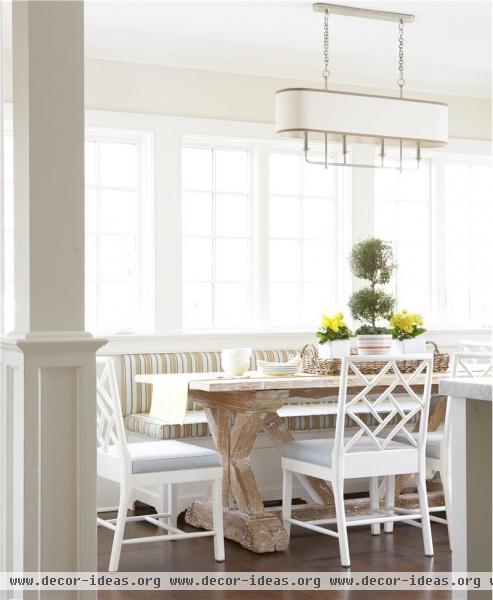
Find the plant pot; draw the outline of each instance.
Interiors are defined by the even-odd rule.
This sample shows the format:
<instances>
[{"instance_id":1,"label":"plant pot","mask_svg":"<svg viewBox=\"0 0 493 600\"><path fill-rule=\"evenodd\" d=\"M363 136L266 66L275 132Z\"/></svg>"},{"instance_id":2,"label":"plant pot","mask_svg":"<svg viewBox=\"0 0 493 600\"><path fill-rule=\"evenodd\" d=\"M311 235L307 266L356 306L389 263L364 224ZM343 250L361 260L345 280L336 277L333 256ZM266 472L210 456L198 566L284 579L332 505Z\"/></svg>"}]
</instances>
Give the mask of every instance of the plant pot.
<instances>
[{"instance_id":1,"label":"plant pot","mask_svg":"<svg viewBox=\"0 0 493 600\"><path fill-rule=\"evenodd\" d=\"M391 354L392 335L388 334L370 334L366 335L357 335L357 346L359 355L370 355Z\"/></svg>"},{"instance_id":2,"label":"plant pot","mask_svg":"<svg viewBox=\"0 0 493 600\"><path fill-rule=\"evenodd\" d=\"M426 339L424 335L420 335L414 338L401 340L392 339L392 354L405 354L422 353L426 352Z\"/></svg>"},{"instance_id":3,"label":"plant pot","mask_svg":"<svg viewBox=\"0 0 493 600\"><path fill-rule=\"evenodd\" d=\"M350 354L350 340L335 340L322 344L318 343L318 354L320 358L327 359L341 358Z\"/></svg>"}]
</instances>

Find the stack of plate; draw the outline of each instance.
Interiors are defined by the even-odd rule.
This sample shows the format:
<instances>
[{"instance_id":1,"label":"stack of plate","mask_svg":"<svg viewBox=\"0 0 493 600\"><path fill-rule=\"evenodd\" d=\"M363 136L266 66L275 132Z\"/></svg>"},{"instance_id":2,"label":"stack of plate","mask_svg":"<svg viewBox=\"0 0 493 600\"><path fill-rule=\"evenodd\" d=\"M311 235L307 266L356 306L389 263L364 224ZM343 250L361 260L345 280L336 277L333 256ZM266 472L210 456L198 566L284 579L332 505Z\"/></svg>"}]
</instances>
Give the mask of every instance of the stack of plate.
<instances>
[{"instance_id":1,"label":"stack of plate","mask_svg":"<svg viewBox=\"0 0 493 600\"><path fill-rule=\"evenodd\" d=\"M302 365L291 364L281 363L271 363L263 361L258 361L258 370L262 373L266 375L275 376L286 376L293 375L300 372L302 369Z\"/></svg>"}]
</instances>

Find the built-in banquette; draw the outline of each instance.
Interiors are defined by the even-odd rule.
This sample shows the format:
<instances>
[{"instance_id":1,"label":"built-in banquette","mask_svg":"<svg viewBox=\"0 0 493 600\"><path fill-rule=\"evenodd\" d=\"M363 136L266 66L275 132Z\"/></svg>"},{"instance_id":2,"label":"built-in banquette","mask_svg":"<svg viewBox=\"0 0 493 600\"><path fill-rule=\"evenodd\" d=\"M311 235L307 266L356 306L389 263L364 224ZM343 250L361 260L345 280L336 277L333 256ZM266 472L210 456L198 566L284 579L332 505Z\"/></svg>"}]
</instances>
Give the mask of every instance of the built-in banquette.
<instances>
[{"instance_id":1,"label":"built-in banquette","mask_svg":"<svg viewBox=\"0 0 493 600\"><path fill-rule=\"evenodd\" d=\"M155 373L184 373L221 372L220 351L197 352L140 353L113 355L119 382L123 416L129 442L162 439L193 440L194 444L213 447L205 413L201 406L189 401L184 425L168 424L164 420L151 417L149 413L152 399L152 386L136 382L136 375ZM313 400L292 396L289 400L289 405L282 408L279 412L286 419L288 428L293 432L296 438L320 437L335 428L336 410L335 396ZM273 447L267 436L259 436L250 457L256 474L258 484L264 500L280 499L282 488L279 450ZM257 360L286 362L297 350L280 349L254 350L251 361L251 370L256 370ZM156 507L158 511L165 512L167 499L161 497L160 492L155 490L140 490L137 499ZM108 490L108 485L100 482L98 506L111 507L117 504L117 490ZM178 489L177 500L179 510L184 509L194 498L193 489ZM304 490L295 483L293 493L304 496ZM357 482L347 485L347 492L358 488ZM364 415L364 419L372 419L371 415Z\"/></svg>"},{"instance_id":2,"label":"built-in banquette","mask_svg":"<svg viewBox=\"0 0 493 600\"><path fill-rule=\"evenodd\" d=\"M200 405L190 402L188 406L184 425L169 424L162 420L149 416L152 396L152 386L135 382L135 376L141 374L158 373L221 372L220 352L215 351L199 352L138 353L113 355L119 383L123 417L129 442L162 439L193 440L193 443L209 447L213 445L204 411ZM260 437L256 443L251 458L264 499L280 499L281 487L280 455L265 435ZM311 401L291 398L292 408L288 409L286 418L288 427L298 437L315 437L322 431L327 431L335 426L335 414L309 414L318 411L310 411L300 405ZM257 360L278 361L285 361L297 351L285 349L254 350L251 361L251 369L256 370ZM98 507L110 508L117 504L118 490L100 480L98 488ZM155 490L142 490L136 498L154 506L159 510L166 510L166 500ZM193 498L193 489L178 489L178 508L183 510ZM315 400L318 405L327 399Z\"/></svg>"},{"instance_id":3,"label":"built-in banquette","mask_svg":"<svg viewBox=\"0 0 493 600\"><path fill-rule=\"evenodd\" d=\"M178 352L180 353L125 354L113 359L119 363L122 407L126 429L130 432L161 439L201 438L210 435L202 406L190 402L188 408L184 425L171 425L160 419L149 417L152 392L152 386L135 382L135 376L139 374L158 373L221 372L220 352ZM323 430L334 426L334 415L302 415L287 417L289 429L293 431L306 431ZM292 350L257 350L252 353L251 370L256 370L256 360L285 361L296 352ZM298 401L294 397L293 404Z\"/></svg>"}]
</instances>

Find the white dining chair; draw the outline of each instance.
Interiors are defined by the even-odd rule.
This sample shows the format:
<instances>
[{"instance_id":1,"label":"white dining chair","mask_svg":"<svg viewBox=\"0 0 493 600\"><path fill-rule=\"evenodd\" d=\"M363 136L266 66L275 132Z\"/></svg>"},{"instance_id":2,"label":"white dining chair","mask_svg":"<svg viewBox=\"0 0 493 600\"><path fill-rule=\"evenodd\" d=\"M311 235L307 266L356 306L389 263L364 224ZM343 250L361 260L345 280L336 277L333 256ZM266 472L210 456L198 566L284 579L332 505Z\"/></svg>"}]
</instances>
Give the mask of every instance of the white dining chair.
<instances>
[{"instance_id":1,"label":"white dining chair","mask_svg":"<svg viewBox=\"0 0 493 600\"><path fill-rule=\"evenodd\" d=\"M289 535L292 524L338 538L342 566L350 566L347 526L371 525L372 533L380 533L380 523L421 520L425 555L433 556L433 548L425 480L426 470L425 445L432 378L432 354L416 354L401 356L347 356L342 359L335 438L295 441L282 446L283 491L282 508L283 523ZM336 518L303 521L291 517L292 473L314 477L331 482L335 501ZM369 515L346 517L344 501L344 480L353 478L370 478L370 510ZM404 514L394 507L392 484L395 474L415 473L418 486L419 510ZM375 375L369 376L362 373L358 367L361 362L380 362L386 360L385 366ZM379 508L378 481L379 476L386 477L389 484L384 509ZM399 360L417 360L419 366L410 374L401 373L397 364ZM418 436L413 436L407 432L406 425L419 416L420 422ZM373 417L375 425L367 425L361 415L361 405L365 406ZM422 377L423 392L419 395L411 386L418 376ZM402 388L415 403L412 407L402 402L401 394ZM395 438L402 431L406 442L397 442ZM364 388L356 394L350 390L356 386ZM336 531L323 527L334 523L337 527ZM387 400L392 401L393 409L389 412Z\"/></svg>"},{"instance_id":2,"label":"white dining chair","mask_svg":"<svg viewBox=\"0 0 493 600\"><path fill-rule=\"evenodd\" d=\"M110 357L97 357L97 467L98 475L120 484L120 498L117 518L106 520L97 517L97 524L114 531L109 571L118 571L122 544L178 540L214 536L214 554L216 561L224 561L224 547L222 501L222 468L221 457L216 451L173 440L127 444L114 365ZM184 532L176 527L176 516L173 512L173 502L171 512L127 517L127 510L134 488L155 485L171 487L175 484L199 481L212 482L213 522L213 531ZM146 521L167 532L163 535L154 535L136 538L123 539L125 524L131 521Z\"/></svg>"}]
</instances>

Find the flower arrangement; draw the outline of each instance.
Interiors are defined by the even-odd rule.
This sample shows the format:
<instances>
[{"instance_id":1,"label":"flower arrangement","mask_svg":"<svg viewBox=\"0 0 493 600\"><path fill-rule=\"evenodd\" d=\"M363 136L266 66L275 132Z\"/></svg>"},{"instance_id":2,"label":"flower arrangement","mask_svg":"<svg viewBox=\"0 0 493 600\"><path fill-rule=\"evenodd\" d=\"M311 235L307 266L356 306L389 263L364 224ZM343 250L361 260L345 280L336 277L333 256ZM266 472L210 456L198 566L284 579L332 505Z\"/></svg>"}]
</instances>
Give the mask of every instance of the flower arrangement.
<instances>
[{"instance_id":1,"label":"flower arrangement","mask_svg":"<svg viewBox=\"0 0 493 600\"><path fill-rule=\"evenodd\" d=\"M320 344L326 344L324 343L340 340L349 340L353 335L352 331L347 326L344 320L344 316L342 312L338 312L332 317L323 314L321 324L316 334Z\"/></svg>"},{"instance_id":2,"label":"flower arrangement","mask_svg":"<svg viewBox=\"0 0 493 600\"><path fill-rule=\"evenodd\" d=\"M425 332L426 330L423 326L424 324L422 316L417 313L409 313L405 308L402 311L394 313L390 319L391 332L393 339L402 340L415 338Z\"/></svg>"}]
</instances>

